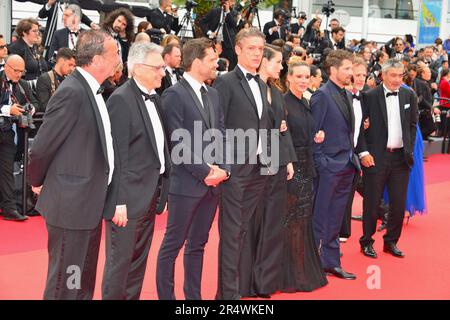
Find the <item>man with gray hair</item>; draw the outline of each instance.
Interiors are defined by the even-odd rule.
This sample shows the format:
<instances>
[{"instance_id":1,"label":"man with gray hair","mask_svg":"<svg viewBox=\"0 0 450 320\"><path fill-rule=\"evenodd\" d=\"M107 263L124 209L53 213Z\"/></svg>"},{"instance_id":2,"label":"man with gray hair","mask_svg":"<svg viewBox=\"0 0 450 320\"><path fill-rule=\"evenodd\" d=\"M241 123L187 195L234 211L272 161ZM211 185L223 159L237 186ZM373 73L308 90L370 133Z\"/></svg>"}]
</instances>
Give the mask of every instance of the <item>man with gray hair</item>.
<instances>
[{"instance_id":1,"label":"man with gray hair","mask_svg":"<svg viewBox=\"0 0 450 320\"><path fill-rule=\"evenodd\" d=\"M114 92L108 100L107 105L112 127L112 133L118 153L118 169L114 175L111 190L112 197L108 201L104 212L106 231L106 259L102 287L102 298L117 300L136 300L140 298L155 222L155 214L160 213L164 210L167 194L166 188L169 175L170 157L160 111L160 100L155 91L161 84L165 66L161 55L162 47L152 43L134 43L129 51L128 64L131 78ZM115 211L118 205L121 209Z\"/></svg>"},{"instance_id":2,"label":"man with gray hair","mask_svg":"<svg viewBox=\"0 0 450 320\"><path fill-rule=\"evenodd\" d=\"M80 32L83 32L84 30L80 28L81 18L81 11L80 7L74 4L72 4L65 7L63 15L64 19L64 28L56 31L52 40L50 47L48 51L48 58L50 59L54 57L57 53L60 48L66 47L70 49L75 49L76 45Z\"/></svg>"},{"instance_id":3,"label":"man with gray hair","mask_svg":"<svg viewBox=\"0 0 450 320\"><path fill-rule=\"evenodd\" d=\"M62 82L48 103L43 123L34 140L30 151L29 180L34 192L40 194L36 207L45 219L48 233L48 243L49 263L44 298L55 300L89 300L93 298L102 224L102 216L108 192L108 187L112 180L115 158L109 116L101 94L100 84L113 74L120 61L115 40L103 31L87 31L81 35L77 44L76 62L78 66L75 71Z\"/></svg>"},{"instance_id":4,"label":"man with gray hair","mask_svg":"<svg viewBox=\"0 0 450 320\"><path fill-rule=\"evenodd\" d=\"M405 210L407 189L410 169L413 164L413 152L416 135L417 115L417 98L413 91L402 88L404 67L402 63L395 59L391 59L382 65L383 84L365 93L367 113L370 123L369 129L365 130L359 142L357 149L362 164L364 184L363 219L363 235L360 239L360 243L363 254L372 258L377 258L373 245L374 241L372 237L375 232L380 202L385 186L387 186L390 210L386 226L387 231L384 237L384 246L383 251L402 259L405 254L396 247L401 234Z\"/></svg>"}]
</instances>

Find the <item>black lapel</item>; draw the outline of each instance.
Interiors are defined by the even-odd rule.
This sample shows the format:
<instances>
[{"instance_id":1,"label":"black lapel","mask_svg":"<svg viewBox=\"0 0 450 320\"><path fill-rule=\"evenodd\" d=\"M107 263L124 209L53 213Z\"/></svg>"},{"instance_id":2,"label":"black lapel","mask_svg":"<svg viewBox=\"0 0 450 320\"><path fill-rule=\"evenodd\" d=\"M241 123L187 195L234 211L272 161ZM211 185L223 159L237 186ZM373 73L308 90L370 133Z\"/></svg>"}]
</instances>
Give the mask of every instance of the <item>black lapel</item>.
<instances>
[{"instance_id":1,"label":"black lapel","mask_svg":"<svg viewBox=\"0 0 450 320\"><path fill-rule=\"evenodd\" d=\"M210 123L206 112L198 98L194 91L187 81L184 78L180 80L180 84L185 88L190 95L194 101L196 106L202 117L205 124L209 129L210 127ZM212 106L210 103L210 108L211 110Z\"/></svg>"},{"instance_id":2,"label":"black lapel","mask_svg":"<svg viewBox=\"0 0 450 320\"><path fill-rule=\"evenodd\" d=\"M215 115L215 110L210 97L210 93L211 87L207 86L208 92L207 97L209 105L210 124L210 127L214 127Z\"/></svg>"},{"instance_id":3,"label":"black lapel","mask_svg":"<svg viewBox=\"0 0 450 320\"><path fill-rule=\"evenodd\" d=\"M405 93L400 87L399 94L399 104L401 121L403 136L407 130L405 130L406 123L405 120L405 108L404 108L406 100Z\"/></svg>"},{"instance_id":4,"label":"black lapel","mask_svg":"<svg viewBox=\"0 0 450 320\"><path fill-rule=\"evenodd\" d=\"M76 79L80 81L88 95L89 101L90 99L91 104L90 104L94 112L95 119L97 124L97 127L99 134L101 142L102 148L103 153L107 163L108 163L108 159L107 152L105 132L102 120L97 103L90 87L88 83L78 70L74 70L72 74Z\"/></svg>"},{"instance_id":5,"label":"black lapel","mask_svg":"<svg viewBox=\"0 0 450 320\"><path fill-rule=\"evenodd\" d=\"M262 119L264 114L268 113L269 111L269 103L267 97L267 90L268 90L266 85L262 79L259 79L258 86L259 84L260 92L261 92L263 108L261 118Z\"/></svg>"},{"instance_id":6,"label":"black lapel","mask_svg":"<svg viewBox=\"0 0 450 320\"><path fill-rule=\"evenodd\" d=\"M355 128L355 118L353 106L353 97L351 93L348 90L346 91L347 95L346 94L350 107L351 105L349 112L350 110L350 114L351 124L352 131L354 134Z\"/></svg>"},{"instance_id":7,"label":"black lapel","mask_svg":"<svg viewBox=\"0 0 450 320\"><path fill-rule=\"evenodd\" d=\"M157 159L159 160L155 134L154 133L154 129L152 125L151 120L148 113L147 108L140 92L140 90L136 84L134 79L130 79L130 86L134 94L134 96L139 108L139 110L143 119L147 133L155 153ZM161 118L160 116L160 120L161 122Z\"/></svg>"},{"instance_id":8,"label":"black lapel","mask_svg":"<svg viewBox=\"0 0 450 320\"><path fill-rule=\"evenodd\" d=\"M347 107L342 99L342 95L336 89L332 88L333 84L329 83L328 84L328 88L330 92L333 99L338 106L338 107L346 120L351 124L351 116L350 116L348 107Z\"/></svg>"},{"instance_id":9,"label":"black lapel","mask_svg":"<svg viewBox=\"0 0 450 320\"><path fill-rule=\"evenodd\" d=\"M165 169L166 169L165 173L169 173L168 172L170 165L170 152L168 146L169 146L168 141L166 134L166 129L162 120L163 119L161 111L161 102L160 97L161 96L157 95L155 103L155 107L158 114L161 125L163 130L164 142L165 165Z\"/></svg>"},{"instance_id":10,"label":"black lapel","mask_svg":"<svg viewBox=\"0 0 450 320\"><path fill-rule=\"evenodd\" d=\"M385 96L384 89L383 85L379 85L377 89L378 89L379 93L378 91L377 94L379 102L378 104L381 110L385 124L386 128L388 128L387 111L386 99Z\"/></svg>"},{"instance_id":11,"label":"black lapel","mask_svg":"<svg viewBox=\"0 0 450 320\"><path fill-rule=\"evenodd\" d=\"M243 88L245 93L250 101L259 120L259 117L256 102L255 100L247 79L241 70L237 65L234 70L235 70L236 74L240 80L240 83ZM264 106L264 101L263 104Z\"/></svg>"}]
</instances>

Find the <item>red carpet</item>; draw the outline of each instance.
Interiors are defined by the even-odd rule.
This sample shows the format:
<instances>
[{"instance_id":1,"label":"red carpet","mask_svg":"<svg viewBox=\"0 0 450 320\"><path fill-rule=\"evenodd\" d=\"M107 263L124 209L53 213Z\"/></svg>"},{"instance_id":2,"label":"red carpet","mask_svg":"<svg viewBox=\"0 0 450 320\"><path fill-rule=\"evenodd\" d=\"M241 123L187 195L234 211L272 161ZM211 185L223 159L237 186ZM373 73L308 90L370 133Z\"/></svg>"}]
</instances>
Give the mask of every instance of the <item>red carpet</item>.
<instances>
[{"instance_id":1,"label":"red carpet","mask_svg":"<svg viewBox=\"0 0 450 320\"><path fill-rule=\"evenodd\" d=\"M382 252L382 235L377 233L374 247L380 257L375 260L364 257L359 251L358 239L362 233L360 222L352 222L353 234L350 240L342 246L344 255L342 259L343 267L347 270L356 273L359 278L355 281L346 281L329 277L329 285L312 293L275 294L272 299L389 299L450 299L450 256L448 247L450 242L450 155L433 155L425 164L426 187L428 206L428 214L423 216L414 216L404 228L399 247L407 254L405 259L395 258ZM41 299L44 287L47 269L46 235L45 224L41 217L34 217L23 223L7 222L0 219L0 299ZM218 233L215 221L206 250L202 292L204 299L214 299L217 279L217 255ZM143 290L142 299L156 299L155 276L155 263L157 254L165 229L166 215L158 217ZM183 298L182 287L182 252L177 262L176 277L176 293L179 298ZM104 258L103 242L102 244L95 297L100 300L100 288ZM380 274L380 288L369 289L373 283L371 276L373 272L374 267ZM361 212L361 199L357 198L353 209L355 214Z\"/></svg>"}]
</instances>

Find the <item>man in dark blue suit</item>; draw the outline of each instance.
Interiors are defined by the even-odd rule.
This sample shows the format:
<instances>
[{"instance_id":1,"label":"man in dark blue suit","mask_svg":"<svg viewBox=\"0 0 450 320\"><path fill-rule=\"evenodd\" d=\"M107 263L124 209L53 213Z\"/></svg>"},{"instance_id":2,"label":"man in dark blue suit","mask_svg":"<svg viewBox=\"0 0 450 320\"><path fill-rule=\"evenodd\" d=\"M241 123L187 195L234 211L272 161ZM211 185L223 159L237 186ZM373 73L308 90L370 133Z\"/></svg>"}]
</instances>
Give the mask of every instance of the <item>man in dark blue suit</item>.
<instances>
[{"instance_id":1,"label":"man in dark blue suit","mask_svg":"<svg viewBox=\"0 0 450 320\"><path fill-rule=\"evenodd\" d=\"M224 143L225 132L223 112L219 105L219 95L216 89L205 85L205 81L216 78L217 56L212 42L204 37L187 42L183 48L183 56L185 71L183 78L175 85L165 90L162 96L163 116L171 141L173 168L171 173L168 206L168 219L166 232L158 255L157 270L157 290L159 299L174 300L174 271L175 261L182 247L186 241L184 256L184 295L187 300L201 300L201 282L204 248L208 240L210 229L218 206L220 187L217 186L229 177L229 172L223 165L220 169L218 165L224 162ZM212 146L217 150L213 154L209 148ZM211 143L213 136L215 143Z\"/></svg>"},{"instance_id":2,"label":"man in dark blue suit","mask_svg":"<svg viewBox=\"0 0 450 320\"><path fill-rule=\"evenodd\" d=\"M329 75L329 81L314 94L311 99L311 107L315 121L315 133L322 129L325 133L325 141L321 144L314 144L314 160L318 175L315 185L314 226L315 237L324 270L329 274L345 279L356 279L355 275L345 272L341 267L340 261L339 232L344 215L346 205L351 189L355 168L359 166L358 160L354 153L353 139L355 122L352 106L352 95L344 88L352 81L352 54L343 50L337 50L330 53L327 57L325 67Z\"/></svg>"}]
</instances>

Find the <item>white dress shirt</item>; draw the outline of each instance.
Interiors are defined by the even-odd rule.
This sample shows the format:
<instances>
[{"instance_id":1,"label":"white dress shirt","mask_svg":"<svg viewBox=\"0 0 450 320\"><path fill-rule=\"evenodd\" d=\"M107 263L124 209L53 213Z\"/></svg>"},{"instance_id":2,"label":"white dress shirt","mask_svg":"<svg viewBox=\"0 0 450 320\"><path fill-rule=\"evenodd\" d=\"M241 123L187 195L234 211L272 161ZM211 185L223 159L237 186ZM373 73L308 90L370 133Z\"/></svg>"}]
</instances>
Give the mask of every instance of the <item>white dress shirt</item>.
<instances>
[{"instance_id":1,"label":"white dress shirt","mask_svg":"<svg viewBox=\"0 0 450 320\"><path fill-rule=\"evenodd\" d=\"M253 78L250 80L246 79L247 80L251 90L257 106L257 110L259 119L261 119L263 110L263 100L261 91L258 82ZM258 140L257 153L258 155L262 153L262 148L261 137L258 133ZM238 66L244 74L244 77L246 77L246 74L252 72L248 72L245 68L238 64Z\"/></svg>"},{"instance_id":2,"label":"white dress shirt","mask_svg":"<svg viewBox=\"0 0 450 320\"><path fill-rule=\"evenodd\" d=\"M68 41L68 45L69 49L74 50L76 46L78 38L78 36L77 35L71 34L71 30L69 29ZM79 29L78 32L80 32Z\"/></svg>"},{"instance_id":3,"label":"white dress shirt","mask_svg":"<svg viewBox=\"0 0 450 320\"><path fill-rule=\"evenodd\" d=\"M145 100L143 96L141 96L146 106L147 111L151 121L156 142L158 155L161 165L160 170L160 174L164 174L165 170L164 143L165 143L164 137L164 133L161 121L159 117L158 113L154 104L151 100ZM153 89L152 92L148 92L148 90L135 79L134 79L139 89L143 92L151 95L157 93Z\"/></svg>"},{"instance_id":4,"label":"white dress shirt","mask_svg":"<svg viewBox=\"0 0 450 320\"><path fill-rule=\"evenodd\" d=\"M0 72L4 70L5 61L3 60L1 60L0 63Z\"/></svg>"},{"instance_id":5,"label":"white dress shirt","mask_svg":"<svg viewBox=\"0 0 450 320\"><path fill-rule=\"evenodd\" d=\"M355 119L355 123L354 140L354 147L358 146L357 145L358 139L360 132L360 127L362 119L362 109L360 100L356 99L353 99L353 107ZM355 95L360 96L360 91L356 91Z\"/></svg>"},{"instance_id":6,"label":"white dress shirt","mask_svg":"<svg viewBox=\"0 0 450 320\"><path fill-rule=\"evenodd\" d=\"M54 4L55 8L55 10L57 10L56 16L57 20L57 24L56 29L57 30L63 29L65 26L64 27L63 17L63 13L64 9L63 8L63 4L59 2L58 2ZM52 7L48 5L48 2L45 6L45 7L47 11L51 10Z\"/></svg>"},{"instance_id":7,"label":"white dress shirt","mask_svg":"<svg viewBox=\"0 0 450 320\"><path fill-rule=\"evenodd\" d=\"M207 88L204 83L201 83L199 82L195 79L187 72L185 72L183 76L183 78L187 81L194 91L202 106L204 107L200 89L203 87L207 90Z\"/></svg>"},{"instance_id":8,"label":"white dress shirt","mask_svg":"<svg viewBox=\"0 0 450 320\"><path fill-rule=\"evenodd\" d=\"M391 91L386 88L383 83L384 93L385 97L387 112L388 129L388 133L387 148L399 148L403 147L402 126L400 114L399 96L392 96L386 97L386 94Z\"/></svg>"},{"instance_id":9,"label":"white dress shirt","mask_svg":"<svg viewBox=\"0 0 450 320\"><path fill-rule=\"evenodd\" d=\"M100 87L100 85L94 77L90 73L79 67L76 68L85 79L88 83L91 89L95 99L101 118L104 130L106 143L107 155L109 167L109 171L108 184L111 184L114 168L114 157L113 140L111 130L111 125L109 116L102 94L97 94L97 92Z\"/></svg>"},{"instance_id":10,"label":"white dress shirt","mask_svg":"<svg viewBox=\"0 0 450 320\"><path fill-rule=\"evenodd\" d=\"M169 66L166 67L166 72L167 70L170 76L172 86L173 85L177 83L178 81L177 76L176 78L175 70L173 69Z\"/></svg>"}]
</instances>

